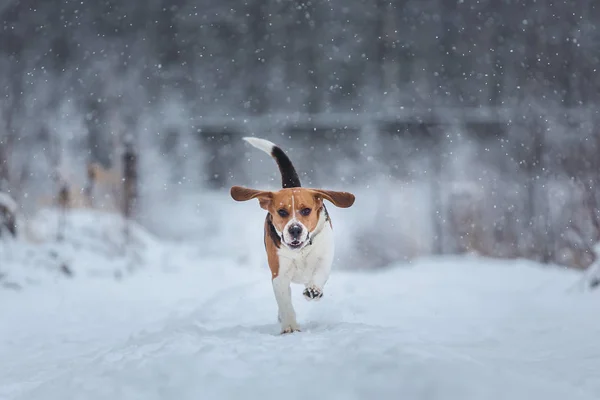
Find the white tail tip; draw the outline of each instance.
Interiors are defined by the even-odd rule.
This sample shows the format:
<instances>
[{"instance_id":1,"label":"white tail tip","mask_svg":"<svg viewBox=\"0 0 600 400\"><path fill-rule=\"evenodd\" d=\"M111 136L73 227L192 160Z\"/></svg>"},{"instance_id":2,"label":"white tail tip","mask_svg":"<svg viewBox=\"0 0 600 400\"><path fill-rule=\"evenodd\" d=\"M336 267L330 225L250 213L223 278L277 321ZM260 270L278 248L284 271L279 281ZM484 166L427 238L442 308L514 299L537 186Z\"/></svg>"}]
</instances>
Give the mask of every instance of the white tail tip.
<instances>
[{"instance_id":1,"label":"white tail tip","mask_svg":"<svg viewBox=\"0 0 600 400\"><path fill-rule=\"evenodd\" d=\"M271 155L272 150L276 145L273 143L265 139L253 137L243 137L243 139L253 146L265 152L270 155Z\"/></svg>"}]
</instances>

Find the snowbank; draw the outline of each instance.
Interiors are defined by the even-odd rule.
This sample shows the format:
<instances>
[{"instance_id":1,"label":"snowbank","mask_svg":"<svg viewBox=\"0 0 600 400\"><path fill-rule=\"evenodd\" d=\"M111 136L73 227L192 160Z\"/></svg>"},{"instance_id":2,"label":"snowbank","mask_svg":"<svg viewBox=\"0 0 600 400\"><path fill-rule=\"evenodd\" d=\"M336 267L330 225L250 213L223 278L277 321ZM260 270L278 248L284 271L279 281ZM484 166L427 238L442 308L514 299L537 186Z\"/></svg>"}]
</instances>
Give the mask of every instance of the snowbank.
<instances>
[{"instance_id":1,"label":"snowbank","mask_svg":"<svg viewBox=\"0 0 600 400\"><path fill-rule=\"evenodd\" d=\"M319 397L329 399L433 399L594 400L600 398L600 347L596 346L600 331L600 299L598 293L584 293L570 290L580 274L559 268L543 268L531 262L462 258L426 259L371 272L334 272L319 303L304 302L299 286L291 288L302 332L280 337L276 319L276 309L265 261L239 263L229 255L204 256L192 245L164 245L163 258L156 263L166 268L147 268L119 283L105 279L82 280L78 286L64 281L22 292L0 291L0 399L20 400L117 399L219 399L256 398L266 399ZM90 265L105 261L89 258Z\"/></svg>"},{"instance_id":2,"label":"snowbank","mask_svg":"<svg viewBox=\"0 0 600 400\"><path fill-rule=\"evenodd\" d=\"M16 239L6 238L0 242L0 288L17 289L58 279L86 277L101 277L118 278L128 275L137 269L146 268L155 264L154 260L160 256L163 247L160 241L137 224L133 222L126 223L119 215L90 209L74 209L62 216L58 209L41 209L29 220L20 221L20 234Z\"/></svg>"}]
</instances>

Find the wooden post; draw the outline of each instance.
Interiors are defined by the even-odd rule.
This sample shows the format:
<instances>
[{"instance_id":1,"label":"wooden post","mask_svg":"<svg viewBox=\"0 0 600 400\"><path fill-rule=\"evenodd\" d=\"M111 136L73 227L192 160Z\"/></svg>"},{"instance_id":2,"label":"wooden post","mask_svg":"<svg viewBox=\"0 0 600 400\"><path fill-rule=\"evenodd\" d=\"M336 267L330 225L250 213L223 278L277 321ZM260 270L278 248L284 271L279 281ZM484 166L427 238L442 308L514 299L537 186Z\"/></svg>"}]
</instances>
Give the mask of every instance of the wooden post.
<instances>
[{"instance_id":1,"label":"wooden post","mask_svg":"<svg viewBox=\"0 0 600 400\"><path fill-rule=\"evenodd\" d=\"M131 247L131 229L130 225L136 211L138 179L137 162L137 155L133 146L132 139L126 135L124 139L124 151L122 157L123 188L122 197L122 211L124 219L124 250L125 254L129 259L128 268L131 272L135 267L135 257L131 259L131 255L136 253Z\"/></svg>"},{"instance_id":2,"label":"wooden post","mask_svg":"<svg viewBox=\"0 0 600 400\"><path fill-rule=\"evenodd\" d=\"M14 141L14 134L9 132L3 135L0 132L0 190L8 192L10 191L10 185L11 181L9 163L9 155L11 154Z\"/></svg>"},{"instance_id":3,"label":"wooden post","mask_svg":"<svg viewBox=\"0 0 600 400\"><path fill-rule=\"evenodd\" d=\"M15 238L17 234L16 219L17 205L13 198L9 195L0 191L0 237L1 237L5 229Z\"/></svg>"},{"instance_id":4,"label":"wooden post","mask_svg":"<svg viewBox=\"0 0 600 400\"><path fill-rule=\"evenodd\" d=\"M133 217L135 213L138 196L137 190L138 186L137 155L135 151L131 140L125 140L125 149L123 155L123 214L127 220Z\"/></svg>"},{"instance_id":5,"label":"wooden post","mask_svg":"<svg viewBox=\"0 0 600 400\"><path fill-rule=\"evenodd\" d=\"M443 135L440 134L441 127L437 126L435 127L431 126L430 128L433 132L433 141L432 145L433 157L433 173L430 179L431 189L431 199L433 224L434 228L433 249L433 255L444 255L445 248L444 243L445 239L444 230L444 220L445 216L444 209L444 204L442 200L443 193L442 176L444 168L444 161L443 163L444 152L442 140Z\"/></svg>"},{"instance_id":6,"label":"wooden post","mask_svg":"<svg viewBox=\"0 0 600 400\"><path fill-rule=\"evenodd\" d=\"M64 240L65 234L66 220L66 216L67 210L70 200L70 195L68 185L63 181L59 188L58 199L57 198L60 211L60 216L57 233L57 241L61 241Z\"/></svg>"}]
</instances>

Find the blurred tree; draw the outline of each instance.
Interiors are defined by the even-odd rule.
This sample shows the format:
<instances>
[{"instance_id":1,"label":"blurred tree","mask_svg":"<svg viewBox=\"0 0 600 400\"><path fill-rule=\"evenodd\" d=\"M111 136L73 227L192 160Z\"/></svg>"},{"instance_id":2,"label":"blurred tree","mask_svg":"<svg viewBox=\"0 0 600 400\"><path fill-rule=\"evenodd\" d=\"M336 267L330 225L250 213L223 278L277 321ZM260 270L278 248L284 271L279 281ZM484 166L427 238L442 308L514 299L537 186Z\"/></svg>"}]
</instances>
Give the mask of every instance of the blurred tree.
<instances>
[{"instance_id":1,"label":"blurred tree","mask_svg":"<svg viewBox=\"0 0 600 400\"><path fill-rule=\"evenodd\" d=\"M488 150L516 160L517 167L503 174L494 193L486 199L507 207L485 221L494 221L497 240L512 241L520 249L528 246L547 260L559 258L553 251L565 224L548 217L550 207L548 183L550 175L560 176L563 184L575 176L587 182L587 207L597 214L599 175L597 155L581 159L581 151L554 146L555 136L580 135L594 141L598 133L568 123L568 112L557 107L584 107L592 111L576 116L594 125L594 113L599 99L600 6L594 0L538 1L376 0L287 1L283 0L104 0L96 3L66 0L8 0L0 3L0 190L15 190L17 179L34 175L47 180L49 134L76 142L69 149L73 158L84 156L109 167L114 161L114 139L120 130L137 134L138 143L163 143L167 132L177 132L176 149L169 156L176 164L196 152L186 147L214 115L239 121L239 116L306 112L316 119L318 114L336 111L349 118L365 110L388 121L408 115L420 125L438 106L483 108L492 104L513 113L505 128L520 133ZM235 172L233 165L238 149L226 139L203 142L214 187L222 187ZM357 124L340 119L323 129L311 119L312 132L335 132L319 144L328 151L336 146L360 146L344 130L355 133ZM251 131L279 130L279 125L210 126L211 138L241 136L240 126ZM381 160L383 175L403 169L404 159L392 148L389 159ZM432 153L442 149L437 144L452 140L439 120ZM458 123L498 116L485 114L468 116L456 111ZM522 189L513 197L497 195L514 184ZM503 226L518 227L529 224L527 232L505 232ZM375 125L367 127L376 135L392 134ZM587 239L598 238L585 229L575 228ZM176 175L189 175L189 168L176 168ZM40 166L23 167L34 156ZM432 160L438 171L443 171L442 159ZM439 186L434 186L433 200L438 201ZM557 158L569 159L569 163L550 163ZM412 105L425 112L410 114ZM558 133L546 129L553 125L561 127ZM85 146L71 137L88 139ZM404 142L393 140L391 146L402 146ZM215 151L224 148L227 157ZM77 135L68 132L76 125ZM483 140L473 139L481 148Z\"/></svg>"}]
</instances>

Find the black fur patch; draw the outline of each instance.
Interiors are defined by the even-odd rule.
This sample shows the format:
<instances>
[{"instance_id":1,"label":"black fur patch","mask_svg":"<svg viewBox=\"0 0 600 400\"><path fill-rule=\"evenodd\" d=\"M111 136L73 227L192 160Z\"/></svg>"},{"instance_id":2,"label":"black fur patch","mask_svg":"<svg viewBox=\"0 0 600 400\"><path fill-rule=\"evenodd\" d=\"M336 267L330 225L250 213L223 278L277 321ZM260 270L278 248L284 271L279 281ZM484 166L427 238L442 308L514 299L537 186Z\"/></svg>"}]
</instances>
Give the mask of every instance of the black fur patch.
<instances>
[{"instance_id":1,"label":"black fur patch","mask_svg":"<svg viewBox=\"0 0 600 400\"><path fill-rule=\"evenodd\" d=\"M281 244L281 240L272 222L272 217L270 213L268 213L266 217L266 222L265 220L267 232L269 237L273 242L277 248L280 248ZM266 235L265 237L265 249L266 247Z\"/></svg>"},{"instance_id":2,"label":"black fur patch","mask_svg":"<svg viewBox=\"0 0 600 400\"><path fill-rule=\"evenodd\" d=\"M281 148L274 146L271 153L272 157L274 157L278 165L282 179L282 188L301 187L301 183L298 175L291 161Z\"/></svg>"},{"instance_id":3,"label":"black fur patch","mask_svg":"<svg viewBox=\"0 0 600 400\"><path fill-rule=\"evenodd\" d=\"M323 203L322 207L325 214L326 220L326 221L330 221L330 218L328 212L324 203Z\"/></svg>"}]
</instances>

